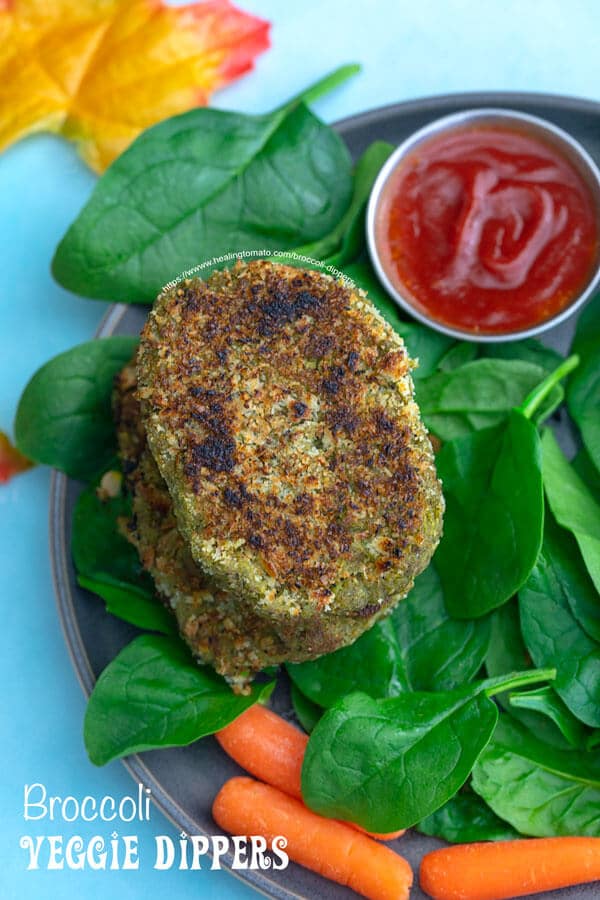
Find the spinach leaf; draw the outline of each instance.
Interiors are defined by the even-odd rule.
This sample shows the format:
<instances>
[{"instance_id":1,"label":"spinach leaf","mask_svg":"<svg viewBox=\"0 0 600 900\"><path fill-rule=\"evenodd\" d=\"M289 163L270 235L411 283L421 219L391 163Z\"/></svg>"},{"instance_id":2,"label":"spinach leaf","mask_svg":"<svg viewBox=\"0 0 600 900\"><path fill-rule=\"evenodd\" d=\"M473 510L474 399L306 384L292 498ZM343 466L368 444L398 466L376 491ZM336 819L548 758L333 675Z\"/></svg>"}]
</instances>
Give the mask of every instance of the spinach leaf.
<instances>
[{"instance_id":1,"label":"spinach leaf","mask_svg":"<svg viewBox=\"0 0 600 900\"><path fill-rule=\"evenodd\" d=\"M508 342L500 344L484 344L479 347L479 362L493 363L496 359L502 368L495 374L510 378L510 363L516 364L517 383L500 390L508 390L508 394L518 395L518 381L526 380L528 367L531 373L537 370L541 379L544 373L550 373L562 363L563 357L554 350L545 346L535 339L526 339L520 341ZM445 432L444 439L451 439L472 430L490 426L493 422L493 413L465 413L444 414L442 421ZM544 421L560 406L564 399L564 389L557 383L531 419L537 423ZM457 366L452 366L453 352L449 351L450 367L444 358L438 368L442 371L449 371ZM516 405L521 402L521 398L511 405ZM483 370L485 384L487 373ZM519 364L524 364L525 368L521 370ZM494 372L493 365L489 371ZM469 347L477 345L465 344Z\"/></svg>"},{"instance_id":2,"label":"spinach leaf","mask_svg":"<svg viewBox=\"0 0 600 900\"><path fill-rule=\"evenodd\" d=\"M519 604L523 637L535 664L556 667L557 676L553 687L572 713L590 727L600 727L600 645L590 638L575 619L567 598L574 588L572 560L562 541L559 529L548 515L545 528L544 543L535 567L519 594Z\"/></svg>"},{"instance_id":3,"label":"spinach leaf","mask_svg":"<svg viewBox=\"0 0 600 900\"><path fill-rule=\"evenodd\" d=\"M139 339L133 337L115 336L82 344L53 358L37 371L27 385L20 399L16 415L15 432L18 449L35 462L50 465L77 479L87 480L95 476L114 456L116 445L115 432L111 409L111 397L114 375L130 360Z\"/></svg>"},{"instance_id":4,"label":"spinach leaf","mask_svg":"<svg viewBox=\"0 0 600 900\"><path fill-rule=\"evenodd\" d=\"M521 634L518 603L515 597L493 612L490 616L490 639L485 659L485 665L488 676L495 677L514 671L526 669L530 666L531 661ZM497 699L502 700L504 695L500 694Z\"/></svg>"},{"instance_id":5,"label":"spinach leaf","mask_svg":"<svg viewBox=\"0 0 600 900\"><path fill-rule=\"evenodd\" d=\"M600 295L596 295L580 315L572 351L581 357L581 365L569 381L567 401L570 414L579 427L586 448L598 471L600 471Z\"/></svg>"},{"instance_id":6,"label":"spinach leaf","mask_svg":"<svg viewBox=\"0 0 600 900\"><path fill-rule=\"evenodd\" d=\"M59 244L53 262L53 274L59 283L76 293L95 298L144 303L153 301L164 284L195 265L230 252L253 249L291 249L329 233L347 210L352 192L351 160L342 139L301 104L287 106L266 115L250 116L203 107L169 119L143 132L98 181L90 199Z\"/></svg>"},{"instance_id":7,"label":"spinach leaf","mask_svg":"<svg viewBox=\"0 0 600 900\"><path fill-rule=\"evenodd\" d=\"M568 392L568 408L571 415L579 427L586 448L596 466L600 471L600 340L594 354L590 354L588 358L583 361L581 366L571 380Z\"/></svg>"},{"instance_id":8,"label":"spinach leaf","mask_svg":"<svg viewBox=\"0 0 600 900\"><path fill-rule=\"evenodd\" d=\"M410 355L419 364L412 374L415 383L433 372L453 341L454 339L414 322L403 322L398 318L395 323L391 323L397 333L401 335L406 345ZM386 315L380 307L380 311L390 322L390 317Z\"/></svg>"},{"instance_id":9,"label":"spinach leaf","mask_svg":"<svg viewBox=\"0 0 600 900\"><path fill-rule=\"evenodd\" d=\"M600 592L600 504L596 502L591 492L566 460L552 432L547 428L542 438L544 486L550 507L559 524L574 534L589 573L598 591Z\"/></svg>"},{"instance_id":10,"label":"spinach leaf","mask_svg":"<svg viewBox=\"0 0 600 900\"><path fill-rule=\"evenodd\" d=\"M569 710L552 687L545 686L529 691L510 694L510 704L515 708L536 711L553 721L569 744L575 747L582 746L587 732L581 723Z\"/></svg>"},{"instance_id":11,"label":"spinach leaf","mask_svg":"<svg viewBox=\"0 0 600 900\"><path fill-rule=\"evenodd\" d=\"M596 729L588 735L585 745L585 749L589 751L595 749L600 746L600 729Z\"/></svg>"},{"instance_id":12,"label":"spinach leaf","mask_svg":"<svg viewBox=\"0 0 600 900\"><path fill-rule=\"evenodd\" d=\"M595 501L600 503L600 470L596 468L587 451L582 447L578 452L571 462L572 467L586 485L594 497Z\"/></svg>"},{"instance_id":13,"label":"spinach leaf","mask_svg":"<svg viewBox=\"0 0 600 900\"><path fill-rule=\"evenodd\" d=\"M80 493L73 512L71 550L75 567L79 576L100 583L126 589L133 588L150 599L154 597L153 583L150 577L142 568L137 551L122 535L119 528L119 518L129 518L131 511L129 498L123 493L104 500L99 498L95 485L91 485Z\"/></svg>"},{"instance_id":14,"label":"spinach leaf","mask_svg":"<svg viewBox=\"0 0 600 900\"><path fill-rule=\"evenodd\" d=\"M433 414L422 417L430 433L434 435L442 442L446 442L466 436L474 431L478 431L493 426L494 422L500 422L505 416L496 414L484 413L449 413ZM417 402L421 404L417 395ZM418 386L416 381L417 390L418 394Z\"/></svg>"},{"instance_id":15,"label":"spinach leaf","mask_svg":"<svg viewBox=\"0 0 600 900\"><path fill-rule=\"evenodd\" d=\"M561 364L563 357L555 350L544 345L538 339L531 338L516 341L497 343L488 343L481 345L481 356L493 359L518 360L538 365L548 373L552 372Z\"/></svg>"},{"instance_id":16,"label":"spinach leaf","mask_svg":"<svg viewBox=\"0 0 600 900\"><path fill-rule=\"evenodd\" d=\"M427 376L433 372L450 347L455 343L454 339L416 323L404 321L399 307L381 285L370 263L362 261L344 267L344 274L355 282L357 286L368 293L369 298L381 314L403 338L411 357L418 361L418 367L412 373L415 380Z\"/></svg>"},{"instance_id":17,"label":"spinach leaf","mask_svg":"<svg viewBox=\"0 0 600 900\"><path fill-rule=\"evenodd\" d=\"M497 677L512 671L524 670L532 664L521 633L518 599L515 597L491 614L491 635L485 662L485 666L488 676ZM499 704L515 718L545 741L555 746L567 749L570 745L552 719L538 711L515 706L510 701L510 693L500 693L495 697Z\"/></svg>"},{"instance_id":18,"label":"spinach leaf","mask_svg":"<svg viewBox=\"0 0 600 900\"><path fill-rule=\"evenodd\" d=\"M353 174L353 192L350 204L346 212L330 232L319 240L297 249L296 253L316 258L334 266L341 266L358 256L363 248L364 242L364 211L374 182L382 167L394 148L390 143L375 140L364 152L357 162Z\"/></svg>"},{"instance_id":19,"label":"spinach leaf","mask_svg":"<svg viewBox=\"0 0 600 900\"><path fill-rule=\"evenodd\" d=\"M407 597L396 606L390 618L397 636L410 688L419 691L442 691L454 689L470 681L481 668L490 639L490 618L474 620L453 619L447 612L440 580L434 566L430 565L415 581L414 586Z\"/></svg>"},{"instance_id":20,"label":"spinach leaf","mask_svg":"<svg viewBox=\"0 0 600 900\"><path fill-rule=\"evenodd\" d=\"M100 596L105 602L108 612L140 628L172 634L176 631L174 618L158 600L151 577L143 570L136 550L122 535L119 526L119 520L130 516L130 499L122 493L105 499L99 498L96 485L92 485L81 492L74 510L72 527L71 550L79 584L84 588Z\"/></svg>"},{"instance_id":21,"label":"spinach leaf","mask_svg":"<svg viewBox=\"0 0 600 900\"><path fill-rule=\"evenodd\" d=\"M600 644L600 596L587 572L576 542L569 532L557 527L551 513L547 513L546 524L548 551L551 557L552 567L560 583L561 590L568 603L571 613L579 624L592 639Z\"/></svg>"},{"instance_id":22,"label":"spinach leaf","mask_svg":"<svg viewBox=\"0 0 600 900\"><path fill-rule=\"evenodd\" d=\"M474 361L477 357L478 349L476 344L465 341L460 341L450 348L439 361L438 370L442 372L450 372L470 362Z\"/></svg>"},{"instance_id":23,"label":"spinach leaf","mask_svg":"<svg viewBox=\"0 0 600 900\"><path fill-rule=\"evenodd\" d=\"M443 481L446 506L444 533L434 558L442 583L448 612L455 617L472 618L484 615L507 601L526 580L537 558L542 539L543 517L543 499L539 437L533 424L518 410L512 410L506 424L475 432L444 444L436 459L438 474Z\"/></svg>"},{"instance_id":24,"label":"spinach leaf","mask_svg":"<svg viewBox=\"0 0 600 900\"><path fill-rule=\"evenodd\" d=\"M484 841L510 840L519 837L518 833L509 824L498 817L485 803L480 796L468 789L463 789L441 807L416 825L416 829L423 834L440 838L452 843L466 843Z\"/></svg>"},{"instance_id":25,"label":"spinach leaf","mask_svg":"<svg viewBox=\"0 0 600 900\"><path fill-rule=\"evenodd\" d=\"M323 714L324 710L319 706L307 698L299 689L293 681L290 685L290 694L293 708L297 719L306 732L310 734Z\"/></svg>"},{"instance_id":26,"label":"spinach leaf","mask_svg":"<svg viewBox=\"0 0 600 900\"><path fill-rule=\"evenodd\" d=\"M522 834L535 836L587 835L600 837L600 756L596 753L585 753L580 750L562 750L549 746L509 716L503 715L500 720L491 740L479 758L473 770L473 787L488 804L496 814L507 821Z\"/></svg>"},{"instance_id":27,"label":"spinach leaf","mask_svg":"<svg viewBox=\"0 0 600 900\"><path fill-rule=\"evenodd\" d=\"M536 364L515 360L493 359L479 359L462 365L458 368L437 372L426 378L421 378L416 384L416 398L427 427L442 440L448 441L474 430L493 426L505 420L512 408L518 406L531 391L545 377L545 370ZM546 412L549 404L553 406L560 402L563 395L562 388L557 384L544 407ZM444 364L445 357L440 361L440 366Z\"/></svg>"},{"instance_id":28,"label":"spinach leaf","mask_svg":"<svg viewBox=\"0 0 600 900\"><path fill-rule=\"evenodd\" d=\"M355 822L371 831L386 832L412 826L446 803L465 782L475 762L492 735L498 718L498 708L490 698L499 691L545 680L554 676L552 671L534 671L476 683L449 692L433 693L408 692L392 698L375 700L363 693L349 694L323 715L309 739L302 768L302 791L305 804L322 815Z\"/></svg>"},{"instance_id":29,"label":"spinach leaf","mask_svg":"<svg viewBox=\"0 0 600 900\"><path fill-rule=\"evenodd\" d=\"M337 67L319 79L314 83L303 89L297 94L284 103L282 108L289 109L300 102L311 104L336 88L361 71L361 65L357 63L351 63Z\"/></svg>"},{"instance_id":30,"label":"spinach leaf","mask_svg":"<svg viewBox=\"0 0 600 900\"><path fill-rule=\"evenodd\" d=\"M248 696L235 695L223 679L208 667L201 667L192 659L180 640L154 635L142 635L126 646L101 674L89 699L84 724L84 741L90 760L97 765L102 765L116 758L149 749L186 745L225 726L272 689L272 684L255 686Z\"/></svg>"},{"instance_id":31,"label":"spinach leaf","mask_svg":"<svg viewBox=\"0 0 600 900\"><path fill-rule=\"evenodd\" d=\"M541 545L544 515L540 441L536 428L530 421L558 384L578 363L577 357L570 357L528 394L520 407L511 410L506 423L479 431L445 443L437 456L437 470L444 484L446 504L444 533L435 556L435 564L441 579L448 611L455 617L470 618L481 616L505 603L522 585L533 568Z\"/></svg>"},{"instance_id":32,"label":"spinach leaf","mask_svg":"<svg viewBox=\"0 0 600 900\"><path fill-rule=\"evenodd\" d=\"M109 613L142 629L171 635L176 633L175 619L161 603L154 597L149 596L146 591L131 586L127 588L99 581L82 576L78 576L78 584L85 589L101 597L105 602L106 608Z\"/></svg>"},{"instance_id":33,"label":"spinach leaf","mask_svg":"<svg viewBox=\"0 0 600 900\"><path fill-rule=\"evenodd\" d=\"M401 655L392 624L388 618L377 623L352 644L313 660L301 663L287 663L286 668L291 679L310 700L322 707L330 707L350 692L361 689L375 697L391 697L405 689L406 681Z\"/></svg>"}]
</instances>

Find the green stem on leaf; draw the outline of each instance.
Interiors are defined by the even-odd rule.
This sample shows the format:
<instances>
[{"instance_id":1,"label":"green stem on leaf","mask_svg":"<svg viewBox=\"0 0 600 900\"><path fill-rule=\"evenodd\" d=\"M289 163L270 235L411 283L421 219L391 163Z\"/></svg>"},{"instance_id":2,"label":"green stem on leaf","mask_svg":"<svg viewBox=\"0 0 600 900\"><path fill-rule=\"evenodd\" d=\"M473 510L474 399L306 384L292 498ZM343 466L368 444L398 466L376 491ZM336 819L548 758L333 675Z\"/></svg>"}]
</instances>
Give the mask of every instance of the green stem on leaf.
<instances>
[{"instance_id":1,"label":"green stem on leaf","mask_svg":"<svg viewBox=\"0 0 600 900\"><path fill-rule=\"evenodd\" d=\"M324 95L342 84L351 77L360 72L361 68L360 64L354 63L339 67L326 75L313 84L285 102L282 106L277 108L277 111L283 111L291 108L299 102L309 104L315 101Z\"/></svg>"},{"instance_id":2,"label":"green stem on leaf","mask_svg":"<svg viewBox=\"0 0 600 900\"><path fill-rule=\"evenodd\" d=\"M491 697L498 693L533 684L545 681L553 681L556 677L556 669L552 668L538 669L521 672L516 672L503 675L493 679L487 679L485 683L484 691L487 696Z\"/></svg>"},{"instance_id":3,"label":"green stem on leaf","mask_svg":"<svg viewBox=\"0 0 600 900\"><path fill-rule=\"evenodd\" d=\"M526 418L530 419L544 400L561 380L572 372L579 365L580 357L575 354L570 356L566 359L538 385L529 394L519 408L522 413Z\"/></svg>"}]
</instances>

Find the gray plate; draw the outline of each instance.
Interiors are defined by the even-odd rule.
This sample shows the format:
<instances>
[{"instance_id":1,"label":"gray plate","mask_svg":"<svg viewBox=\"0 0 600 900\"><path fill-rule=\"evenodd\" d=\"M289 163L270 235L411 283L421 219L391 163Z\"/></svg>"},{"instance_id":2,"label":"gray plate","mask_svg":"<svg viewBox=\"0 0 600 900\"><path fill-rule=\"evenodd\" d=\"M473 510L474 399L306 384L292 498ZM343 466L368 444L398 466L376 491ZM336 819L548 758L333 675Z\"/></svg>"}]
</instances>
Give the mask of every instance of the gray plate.
<instances>
[{"instance_id":1,"label":"gray plate","mask_svg":"<svg viewBox=\"0 0 600 900\"><path fill-rule=\"evenodd\" d=\"M376 138L396 144L433 119L466 108L501 106L548 118L578 138L596 160L600 163L600 103L556 96L514 93L473 93L429 98L381 108L344 120L336 125L355 158ZM81 485L56 472L52 481L50 499L50 538L54 581L59 613L70 654L85 694L89 695L98 675L108 663L136 634L136 629L105 613L103 602L77 586L69 551L72 513ZM210 813L212 801L218 789L227 779L242 772L222 751L214 739L207 738L189 747L148 752L130 757L123 762L134 779L151 788L155 803L177 828L189 834L218 834ZM330 900L347 900L358 895L291 863L286 871L240 871L233 873L262 893L272 898L298 898ZM139 333L146 315L144 307L111 306L98 336ZM424 853L442 845L441 841L410 833L391 845L408 858L417 874L419 861ZM598 897L598 884L535 895L552 900L593 900ZM544 342L564 351L568 348L574 325L571 320L544 335ZM276 691L274 706L284 716L292 718L286 684ZM410 896L415 900L427 897L416 884ZM563 443L569 443L569 434L563 422L561 436Z\"/></svg>"}]
</instances>

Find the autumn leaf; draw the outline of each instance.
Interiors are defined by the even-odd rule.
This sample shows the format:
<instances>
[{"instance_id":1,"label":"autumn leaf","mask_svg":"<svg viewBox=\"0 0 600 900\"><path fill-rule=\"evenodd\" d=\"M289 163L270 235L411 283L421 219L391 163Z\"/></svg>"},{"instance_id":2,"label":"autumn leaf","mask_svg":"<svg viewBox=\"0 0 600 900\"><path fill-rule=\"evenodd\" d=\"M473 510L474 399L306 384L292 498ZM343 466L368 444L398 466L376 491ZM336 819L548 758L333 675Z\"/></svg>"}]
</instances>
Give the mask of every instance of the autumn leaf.
<instances>
[{"instance_id":1,"label":"autumn leaf","mask_svg":"<svg viewBox=\"0 0 600 900\"><path fill-rule=\"evenodd\" d=\"M33 463L17 450L12 444L6 434L0 431L0 485L9 481L11 477L32 467Z\"/></svg>"},{"instance_id":2,"label":"autumn leaf","mask_svg":"<svg viewBox=\"0 0 600 900\"><path fill-rule=\"evenodd\" d=\"M102 171L144 129L165 118L208 102L211 92L252 68L255 57L269 46L269 23L235 8L228 0L208 0L180 7L170 7L160 0L0 0L0 150L28 134L43 131L55 131L77 142L81 155L95 171Z\"/></svg>"}]
</instances>

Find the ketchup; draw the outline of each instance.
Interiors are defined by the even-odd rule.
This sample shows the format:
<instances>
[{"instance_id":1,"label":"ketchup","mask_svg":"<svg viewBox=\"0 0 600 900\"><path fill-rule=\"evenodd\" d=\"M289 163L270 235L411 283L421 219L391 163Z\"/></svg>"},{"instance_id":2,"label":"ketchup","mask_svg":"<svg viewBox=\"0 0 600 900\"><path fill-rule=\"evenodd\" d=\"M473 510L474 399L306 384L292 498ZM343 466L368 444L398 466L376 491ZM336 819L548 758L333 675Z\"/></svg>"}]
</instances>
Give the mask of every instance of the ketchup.
<instances>
[{"instance_id":1,"label":"ketchup","mask_svg":"<svg viewBox=\"0 0 600 900\"><path fill-rule=\"evenodd\" d=\"M587 286L598 255L598 225L586 183L568 159L549 143L530 133L506 126L462 126L426 140L402 160L385 185L377 211L376 237L382 263L390 281L426 315L448 326L473 333L493 334L524 330L550 318L566 307Z\"/></svg>"}]
</instances>

